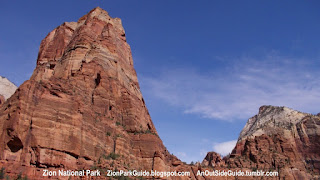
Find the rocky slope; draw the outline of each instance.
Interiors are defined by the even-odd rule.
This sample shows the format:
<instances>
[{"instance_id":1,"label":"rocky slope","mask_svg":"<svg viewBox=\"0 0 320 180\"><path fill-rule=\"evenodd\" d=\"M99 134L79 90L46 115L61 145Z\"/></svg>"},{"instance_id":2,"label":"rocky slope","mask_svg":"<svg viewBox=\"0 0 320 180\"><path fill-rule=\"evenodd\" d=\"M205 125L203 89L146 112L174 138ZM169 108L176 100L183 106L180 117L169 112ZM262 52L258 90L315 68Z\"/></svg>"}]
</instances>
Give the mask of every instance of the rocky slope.
<instances>
[{"instance_id":1,"label":"rocky slope","mask_svg":"<svg viewBox=\"0 0 320 180\"><path fill-rule=\"evenodd\" d=\"M279 171L281 179L318 179L320 171L320 116L299 112L285 107L263 106L259 108L259 113L253 117L249 119L247 123L241 132L237 143L230 156L221 160L217 156L212 166L235 168L246 168L252 170L260 169L267 171ZM206 157L204 164L208 161Z\"/></svg>"},{"instance_id":2,"label":"rocky slope","mask_svg":"<svg viewBox=\"0 0 320 180\"><path fill-rule=\"evenodd\" d=\"M0 108L1 106L5 101L7 99L12 96L12 94L16 91L17 87L11 82L6 78L1 76L0 77Z\"/></svg>"},{"instance_id":3,"label":"rocky slope","mask_svg":"<svg viewBox=\"0 0 320 180\"><path fill-rule=\"evenodd\" d=\"M130 47L126 41L126 35L119 18L111 18L108 13L100 8L95 8L76 22L70 22L64 23L49 33L41 43L37 61L37 65L31 78L20 86L14 94L0 109L0 163L8 174L14 176L20 173L29 177L42 179L42 169L68 169L77 170L93 168L103 171L107 169L124 169L169 171L180 170L192 170L168 152L158 135L144 102L139 86L133 63ZM191 176L184 179L193 178Z\"/></svg>"}]
</instances>

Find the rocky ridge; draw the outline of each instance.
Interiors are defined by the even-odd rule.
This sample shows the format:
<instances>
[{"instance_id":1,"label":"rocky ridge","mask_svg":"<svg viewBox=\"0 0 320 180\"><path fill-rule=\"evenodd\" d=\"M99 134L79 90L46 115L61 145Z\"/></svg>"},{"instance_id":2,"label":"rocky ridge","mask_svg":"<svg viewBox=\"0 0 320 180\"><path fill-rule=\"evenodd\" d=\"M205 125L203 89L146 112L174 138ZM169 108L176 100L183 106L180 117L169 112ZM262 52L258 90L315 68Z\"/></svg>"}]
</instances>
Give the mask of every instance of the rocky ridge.
<instances>
[{"instance_id":1,"label":"rocky ridge","mask_svg":"<svg viewBox=\"0 0 320 180\"><path fill-rule=\"evenodd\" d=\"M247 123L241 132L235 147L230 155L222 159L215 154L215 160L211 167L227 167L233 169L246 169L253 170L278 171L280 178L291 179L315 179L319 178L320 168L320 140L320 116L299 112L286 107L266 106L261 106L258 114L249 119ZM208 158L206 157L203 162L203 165L207 165Z\"/></svg>"},{"instance_id":2,"label":"rocky ridge","mask_svg":"<svg viewBox=\"0 0 320 180\"><path fill-rule=\"evenodd\" d=\"M267 135L271 135L279 132L280 131L287 131L291 132L297 130L293 126L300 122L304 117L311 115L306 113L299 112L289 108L285 107L263 106L259 108L259 113L248 120L245 126L242 130L238 139L240 141L244 139L252 137L259 136L263 134ZM283 134L290 136L290 133L285 133ZM293 132L295 136L298 132Z\"/></svg>"}]
</instances>

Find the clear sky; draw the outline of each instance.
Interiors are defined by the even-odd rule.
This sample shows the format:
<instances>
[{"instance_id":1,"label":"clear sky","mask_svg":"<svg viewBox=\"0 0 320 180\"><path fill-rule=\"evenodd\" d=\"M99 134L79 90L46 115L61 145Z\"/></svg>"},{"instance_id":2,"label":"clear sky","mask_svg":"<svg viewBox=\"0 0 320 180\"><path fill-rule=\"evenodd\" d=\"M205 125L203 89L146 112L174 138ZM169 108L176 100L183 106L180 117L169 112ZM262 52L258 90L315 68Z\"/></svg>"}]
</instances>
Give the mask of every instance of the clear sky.
<instances>
[{"instance_id":1,"label":"clear sky","mask_svg":"<svg viewBox=\"0 0 320 180\"><path fill-rule=\"evenodd\" d=\"M311 113L320 113L320 60L320 5L319 1L296 1L292 0L276 1L265 0L257 1L219 1L137 0L112 0L76 0L72 1L60 0L44 1L23 0L19 1L0 1L0 62L0 75L6 77L18 85L29 79L35 67L40 41L54 28L66 21L75 21L98 5L108 11L111 17L121 17L126 33L127 41L131 46L135 65L143 95L155 126L169 151L185 161L202 161L207 151L215 150L225 155L233 145L248 118L256 114L261 105L287 106L294 109Z\"/></svg>"}]
</instances>

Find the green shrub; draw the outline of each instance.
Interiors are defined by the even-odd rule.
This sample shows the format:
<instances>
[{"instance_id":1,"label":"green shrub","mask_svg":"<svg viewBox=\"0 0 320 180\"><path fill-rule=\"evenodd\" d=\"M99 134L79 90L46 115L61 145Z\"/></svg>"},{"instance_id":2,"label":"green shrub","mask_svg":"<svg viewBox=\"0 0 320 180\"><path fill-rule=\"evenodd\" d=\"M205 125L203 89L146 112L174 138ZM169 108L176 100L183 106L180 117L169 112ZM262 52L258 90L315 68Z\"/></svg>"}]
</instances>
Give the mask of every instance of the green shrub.
<instances>
[{"instance_id":1,"label":"green shrub","mask_svg":"<svg viewBox=\"0 0 320 180\"><path fill-rule=\"evenodd\" d=\"M107 157L107 159L113 159L114 160L118 158L119 157L121 156L115 153L111 152Z\"/></svg>"},{"instance_id":2,"label":"green shrub","mask_svg":"<svg viewBox=\"0 0 320 180\"><path fill-rule=\"evenodd\" d=\"M134 135L141 134L152 134L156 136L158 136L158 134L154 132L150 132L152 131L148 129L144 131L143 130L137 131L134 132Z\"/></svg>"},{"instance_id":3,"label":"green shrub","mask_svg":"<svg viewBox=\"0 0 320 180\"><path fill-rule=\"evenodd\" d=\"M145 132L145 134L150 134L151 132L148 128Z\"/></svg>"},{"instance_id":4,"label":"green shrub","mask_svg":"<svg viewBox=\"0 0 320 180\"><path fill-rule=\"evenodd\" d=\"M5 175L5 168L3 166L0 171L0 179L4 179Z\"/></svg>"},{"instance_id":5,"label":"green shrub","mask_svg":"<svg viewBox=\"0 0 320 180\"><path fill-rule=\"evenodd\" d=\"M20 172L17 177L16 180L28 180L28 177L26 176L22 177L22 173Z\"/></svg>"}]
</instances>

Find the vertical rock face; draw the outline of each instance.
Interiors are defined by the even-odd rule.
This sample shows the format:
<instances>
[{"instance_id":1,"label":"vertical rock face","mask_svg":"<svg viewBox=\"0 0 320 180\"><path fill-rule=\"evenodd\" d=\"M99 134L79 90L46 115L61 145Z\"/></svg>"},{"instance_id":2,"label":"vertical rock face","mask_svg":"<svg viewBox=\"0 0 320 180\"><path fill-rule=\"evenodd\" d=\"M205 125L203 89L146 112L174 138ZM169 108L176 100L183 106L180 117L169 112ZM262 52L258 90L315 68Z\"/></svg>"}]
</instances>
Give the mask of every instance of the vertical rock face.
<instances>
[{"instance_id":1,"label":"vertical rock face","mask_svg":"<svg viewBox=\"0 0 320 180\"><path fill-rule=\"evenodd\" d=\"M13 174L23 173L35 177L42 172L38 169L45 168L82 169L92 167L99 167L109 169L136 169L169 171L180 167L177 158L169 154L158 135L142 97L133 63L130 47L126 41L126 36L120 19L110 17L107 12L99 8L95 8L76 22L65 23L50 32L41 43L36 68L31 78L19 87L16 93L0 108L0 156L1 164L6 167L7 172Z\"/></svg>"},{"instance_id":2,"label":"vertical rock face","mask_svg":"<svg viewBox=\"0 0 320 180\"><path fill-rule=\"evenodd\" d=\"M285 107L263 106L259 109L259 113L253 117L249 119L243 130L241 132L236 146L229 157L223 159L232 168L243 168L256 169L275 170L279 171L281 177L288 179L304 179L319 178L320 166L320 117L311 114L303 113Z\"/></svg>"}]
</instances>

